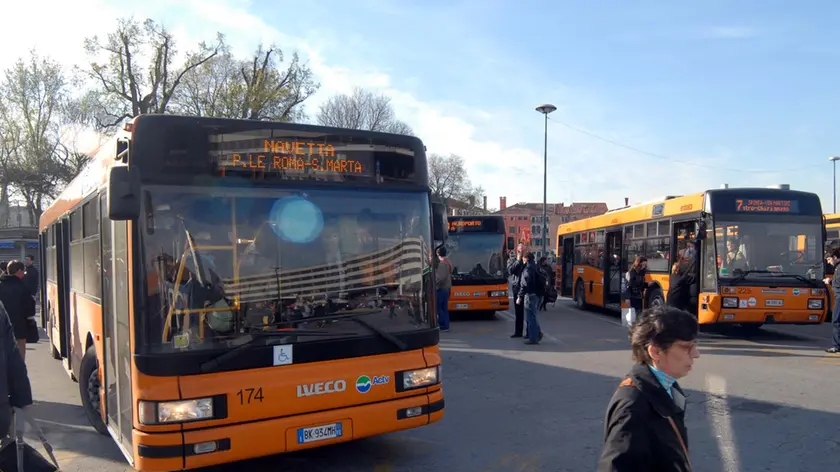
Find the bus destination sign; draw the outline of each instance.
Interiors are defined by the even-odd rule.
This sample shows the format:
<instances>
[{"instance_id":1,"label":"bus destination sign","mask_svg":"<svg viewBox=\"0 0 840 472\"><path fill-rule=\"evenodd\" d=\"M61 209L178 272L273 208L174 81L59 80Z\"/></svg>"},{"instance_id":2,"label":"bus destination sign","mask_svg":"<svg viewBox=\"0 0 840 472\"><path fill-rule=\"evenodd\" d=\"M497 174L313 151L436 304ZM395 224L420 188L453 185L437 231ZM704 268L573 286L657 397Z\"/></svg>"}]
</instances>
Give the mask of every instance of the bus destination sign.
<instances>
[{"instance_id":1,"label":"bus destination sign","mask_svg":"<svg viewBox=\"0 0 840 472\"><path fill-rule=\"evenodd\" d=\"M449 222L449 232L479 231L483 231L483 222L480 220L454 220Z\"/></svg>"},{"instance_id":2,"label":"bus destination sign","mask_svg":"<svg viewBox=\"0 0 840 472\"><path fill-rule=\"evenodd\" d=\"M326 174L361 175L365 173L365 166L361 161L337 156L335 146L328 144L300 141L264 140L262 152L234 152L221 155L219 159L219 165L222 170L248 170L260 172L280 172Z\"/></svg>"},{"instance_id":3,"label":"bus destination sign","mask_svg":"<svg viewBox=\"0 0 840 472\"><path fill-rule=\"evenodd\" d=\"M795 214L799 213L799 202L795 200L767 199L735 199L735 210L739 213L784 213Z\"/></svg>"}]
</instances>

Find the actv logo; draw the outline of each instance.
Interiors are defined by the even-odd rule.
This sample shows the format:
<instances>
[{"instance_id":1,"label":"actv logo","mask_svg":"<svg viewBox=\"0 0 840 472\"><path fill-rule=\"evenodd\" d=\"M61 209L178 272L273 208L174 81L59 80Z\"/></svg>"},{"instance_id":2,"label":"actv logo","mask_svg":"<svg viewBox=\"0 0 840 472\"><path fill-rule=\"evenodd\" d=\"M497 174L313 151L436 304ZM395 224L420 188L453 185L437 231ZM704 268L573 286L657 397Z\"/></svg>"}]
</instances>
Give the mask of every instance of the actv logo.
<instances>
[{"instance_id":1,"label":"actv logo","mask_svg":"<svg viewBox=\"0 0 840 472\"><path fill-rule=\"evenodd\" d=\"M321 382L310 384L297 385L297 397L303 397L341 392L345 391L346 387L346 382L343 380Z\"/></svg>"}]
</instances>

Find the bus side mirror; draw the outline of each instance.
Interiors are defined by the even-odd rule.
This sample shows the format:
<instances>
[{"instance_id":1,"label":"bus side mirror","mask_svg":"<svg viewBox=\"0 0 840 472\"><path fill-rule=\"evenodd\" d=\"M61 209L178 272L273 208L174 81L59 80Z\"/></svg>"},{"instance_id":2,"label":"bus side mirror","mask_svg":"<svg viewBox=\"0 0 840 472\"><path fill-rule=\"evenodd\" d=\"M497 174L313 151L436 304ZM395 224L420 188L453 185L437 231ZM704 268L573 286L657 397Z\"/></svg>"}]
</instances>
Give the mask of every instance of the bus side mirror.
<instances>
[{"instance_id":1,"label":"bus side mirror","mask_svg":"<svg viewBox=\"0 0 840 472\"><path fill-rule=\"evenodd\" d=\"M125 221L137 219L140 214L140 188L139 177L136 171L131 172L127 166L114 166L110 168L107 187L107 200L108 218L114 221Z\"/></svg>"},{"instance_id":2,"label":"bus side mirror","mask_svg":"<svg viewBox=\"0 0 840 472\"><path fill-rule=\"evenodd\" d=\"M509 250L513 250L515 246L515 241L514 237L508 237L507 240L506 244L506 248Z\"/></svg>"},{"instance_id":3,"label":"bus side mirror","mask_svg":"<svg viewBox=\"0 0 840 472\"><path fill-rule=\"evenodd\" d=\"M433 239L437 241L445 241L448 231L448 227L445 206L439 203L432 203L432 214L433 226L432 230L433 234Z\"/></svg>"}]
</instances>

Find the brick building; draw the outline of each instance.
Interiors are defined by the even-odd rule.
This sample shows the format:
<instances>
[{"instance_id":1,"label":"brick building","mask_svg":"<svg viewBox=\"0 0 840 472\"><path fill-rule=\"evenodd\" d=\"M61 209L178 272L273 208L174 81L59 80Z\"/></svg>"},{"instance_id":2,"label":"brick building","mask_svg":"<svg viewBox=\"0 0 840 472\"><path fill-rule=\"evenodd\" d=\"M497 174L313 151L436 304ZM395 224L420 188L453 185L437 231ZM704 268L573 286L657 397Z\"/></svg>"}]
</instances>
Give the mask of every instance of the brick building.
<instances>
[{"instance_id":1,"label":"brick building","mask_svg":"<svg viewBox=\"0 0 840 472\"><path fill-rule=\"evenodd\" d=\"M499 209L496 213L504 216L506 221L506 236L513 236L516 241L531 246L538 258L542 255L541 250L543 237L541 225L543 208L542 203L517 203L508 207L505 197L500 197ZM608 208L605 202L587 203L573 203L567 206L563 203L548 203L546 210L548 220L547 243L547 250L550 257L554 257L556 246L555 235L559 224L599 215L606 213Z\"/></svg>"}]
</instances>

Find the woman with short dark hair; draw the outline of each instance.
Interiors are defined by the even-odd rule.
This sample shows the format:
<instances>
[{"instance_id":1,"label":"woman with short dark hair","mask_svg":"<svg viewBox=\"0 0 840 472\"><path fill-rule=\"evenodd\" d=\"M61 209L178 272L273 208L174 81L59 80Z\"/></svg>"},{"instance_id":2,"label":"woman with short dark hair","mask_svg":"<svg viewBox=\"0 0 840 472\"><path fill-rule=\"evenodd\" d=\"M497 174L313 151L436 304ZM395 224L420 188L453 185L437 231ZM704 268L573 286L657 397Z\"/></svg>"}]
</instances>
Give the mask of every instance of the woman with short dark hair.
<instances>
[{"instance_id":1,"label":"woman with short dark hair","mask_svg":"<svg viewBox=\"0 0 840 472\"><path fill-rule=\"evenodd\" d=\"M636 363L615 392L607 408L605 427L605 442L598 466L598 472L662 471L689 472L691 468L688 451L687 431L684 422L686 396L676 381L689 373L695 359L699 357L696 342L699 322L691 313L668 306L660 306L644 311L630 330L632 357Z\"/></svg>"}]
</instances>

